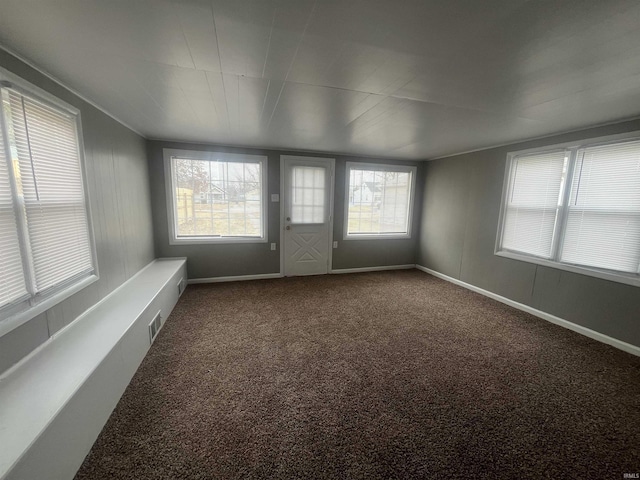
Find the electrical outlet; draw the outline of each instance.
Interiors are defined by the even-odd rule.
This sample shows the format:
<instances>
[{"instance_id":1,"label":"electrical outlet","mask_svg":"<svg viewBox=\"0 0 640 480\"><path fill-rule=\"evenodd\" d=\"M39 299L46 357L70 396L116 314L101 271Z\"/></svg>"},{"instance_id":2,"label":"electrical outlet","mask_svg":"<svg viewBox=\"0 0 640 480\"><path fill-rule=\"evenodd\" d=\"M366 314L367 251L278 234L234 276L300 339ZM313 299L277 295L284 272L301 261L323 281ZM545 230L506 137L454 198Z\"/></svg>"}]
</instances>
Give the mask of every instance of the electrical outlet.
<instances>
[{"instance_id":1,"label":"electrical outlet","mask_svg":"<svg viewBox=\"0 0 640 480\"><path fill-rule=\"evenodd\" d=\"M271 251L275 251L276 249L276 243L271 243L270 247Z\"/></svg>"},{"instance_id":2,"label":"electrical outlet","mask_svg":"<svg viewBox=\"0 0 640 480\"><path fill-rule=\"evenodd\" d=\"M333 244L333 249L339 248L338 247L338 241L334 241Z\"/></svg>"},{"instance_id":3,"label":"electrical outlet","mask_svg":"<svg viewBox=\"0 0 640 480\"><path fill-rule=\"evenodd\" d=\"M271 194L271 201L274 202L279 202L279 194Z\"/></svg>"}]
</instances>

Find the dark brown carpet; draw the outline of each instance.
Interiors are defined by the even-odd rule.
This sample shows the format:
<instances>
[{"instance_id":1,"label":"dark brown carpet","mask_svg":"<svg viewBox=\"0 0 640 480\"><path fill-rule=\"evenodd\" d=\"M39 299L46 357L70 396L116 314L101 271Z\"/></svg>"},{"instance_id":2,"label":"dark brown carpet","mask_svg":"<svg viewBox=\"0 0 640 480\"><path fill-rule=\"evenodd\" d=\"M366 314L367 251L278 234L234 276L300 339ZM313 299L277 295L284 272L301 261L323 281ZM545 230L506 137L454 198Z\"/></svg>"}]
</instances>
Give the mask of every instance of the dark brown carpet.
<instances>
[{"instance_id":1,"label":"dark brown carpet","mask_svg":"<svg viewBox=\"0 0 640 480\"><path fill-rule=\"evenodd\" d=\"M78 473L76 479L345 478L387 478L622 479L624 473L640 472L640 359L584 337L416 270L191 286L185 292Z\"/></svg>"}]
</instances>

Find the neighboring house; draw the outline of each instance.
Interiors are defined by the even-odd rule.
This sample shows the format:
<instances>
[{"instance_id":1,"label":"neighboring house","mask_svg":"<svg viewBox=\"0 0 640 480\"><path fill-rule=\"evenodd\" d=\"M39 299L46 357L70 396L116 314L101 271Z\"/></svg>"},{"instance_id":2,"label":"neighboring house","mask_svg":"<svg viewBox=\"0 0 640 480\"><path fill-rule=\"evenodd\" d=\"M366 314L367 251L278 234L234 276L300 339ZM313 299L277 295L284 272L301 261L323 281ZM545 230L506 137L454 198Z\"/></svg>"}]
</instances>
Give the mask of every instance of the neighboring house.
<instances>
[{"instance_id":1,"label":"neighboring house","mask_svg":"<svg viewBox=\"0 0 640 480\"><path fill-rule=\"evenodd\" d=\"M254 189L247 191L244 195L246 200L249 201L259 201L261 198L261 192L260 188L254 188Z\"/></svg>"},{"instance_id":2,"label":"neighboring house","mask_svg":"<svg viewBox=\"0 0 640 480\"><path fill-rule=\"evenodd\" d=\"M390 184L385 187L385 191L384 196L385 204L402 206L406 207L408 201L409 189L407 184L400 184L396 185Z\"/></svg>"},{"instance_id":3,"label":"neighboring house","mask_svg":"<svg viewBox=\"0 0 640 480\"><path fill-rule=\"evenodd\" d=\"M360 185L355 187L350 194L350 204L371 203L379 204L382 200L383 192L382 188L374 182L364 182Z\"/></svg>"},{"instance_id":4,"label":"neighboring house","mask_svg":"<svg viewBox=\"0 0 640 480\"><path fill-rule=\"evenodd\" d=\"M405 223L405 219L408 211L409 190L407 184L391 184L386 186L385 191L384 202L382 209L381 216L388 228L395 226L401 227Z\"/></svg>"},{"instance_id":5,"label":"neighboring house","mask_svg":"<svg viewBox=\"0 0 640 480\"><path fill-rule=\"evenodd\" d=\"M194 200L197 203L205 204L203 203L209 204L217 202L224 201L228 199L228 195L226 190L219 186L212 183L209 186L208 191L202 192L199 193Z\"/></svg>"}]
</instances>

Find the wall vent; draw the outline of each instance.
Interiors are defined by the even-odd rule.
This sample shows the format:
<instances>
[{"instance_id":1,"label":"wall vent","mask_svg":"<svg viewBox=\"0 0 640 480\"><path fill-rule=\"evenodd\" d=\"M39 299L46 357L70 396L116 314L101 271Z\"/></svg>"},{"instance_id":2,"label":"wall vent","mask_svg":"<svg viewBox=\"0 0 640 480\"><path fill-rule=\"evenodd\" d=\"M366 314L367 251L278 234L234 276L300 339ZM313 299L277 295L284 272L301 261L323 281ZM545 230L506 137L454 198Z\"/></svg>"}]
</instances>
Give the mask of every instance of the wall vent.
<instances>
[{"instance_id":1,"label":"wall vent","mask_svg":"<svg viewBox=\"0 0 640 480\"><path fill-rule=\"evenodd\" d=\"M153 319L149 325L150 341L152 344L162 326L163 322L162 320L161 311L159 311Z\"/></svg>"}]
</instances>

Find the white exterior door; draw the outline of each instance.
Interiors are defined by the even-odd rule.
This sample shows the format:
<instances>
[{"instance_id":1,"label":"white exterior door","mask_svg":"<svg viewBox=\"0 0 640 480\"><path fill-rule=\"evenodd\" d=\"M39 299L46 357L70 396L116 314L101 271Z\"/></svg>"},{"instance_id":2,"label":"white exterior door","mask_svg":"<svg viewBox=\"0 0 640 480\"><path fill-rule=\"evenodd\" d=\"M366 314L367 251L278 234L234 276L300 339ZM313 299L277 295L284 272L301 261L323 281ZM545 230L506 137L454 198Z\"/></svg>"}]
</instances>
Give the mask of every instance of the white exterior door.
<instances>
[{"instance_id":1,"label":"white exterior door","mask_svg":"<svg viewBox=\"0 0 640 480\"><path fill-rule=\"evenodd\" d=\"M282 219L281 223L283 230L283 271L285 276L315 275L328 273L330 267L332 235L334 159L324 158L292 156L281 156L282 180Z\"/></svg>"}]
</instances>

